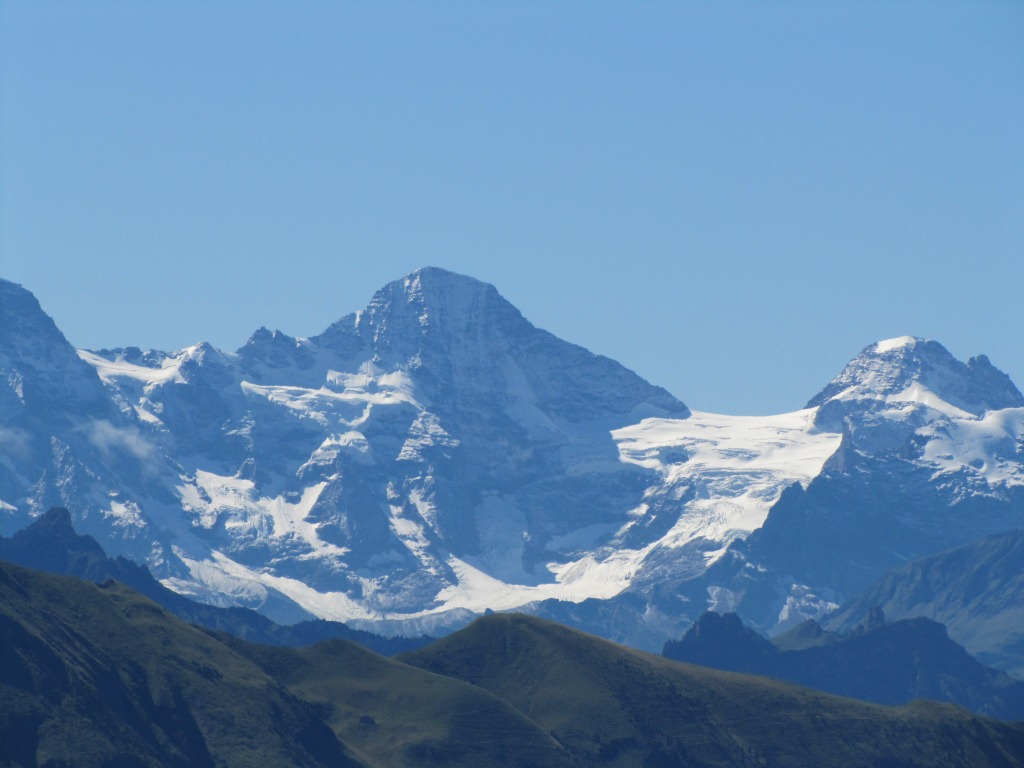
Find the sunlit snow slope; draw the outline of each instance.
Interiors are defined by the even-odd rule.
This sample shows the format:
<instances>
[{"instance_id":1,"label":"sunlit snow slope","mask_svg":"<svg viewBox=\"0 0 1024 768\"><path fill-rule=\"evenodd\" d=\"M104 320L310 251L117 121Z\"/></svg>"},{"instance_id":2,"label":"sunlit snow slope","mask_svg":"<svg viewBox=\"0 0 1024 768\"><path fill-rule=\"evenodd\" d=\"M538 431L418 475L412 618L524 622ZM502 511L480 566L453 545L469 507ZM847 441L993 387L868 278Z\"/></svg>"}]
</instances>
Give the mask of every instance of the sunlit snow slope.
<instances>
[{"instance_id":1,"label":"sunlit snow slope","mask_svg":"<svg viewBox=\"0 0 1024 768\"><path fill-rule=\"evenodd\" d=\"M614 431L622 460L655 470L663 482L648 491L649 502L665 505L684 502L678 521L659 542L658 546L681 546L700 536L725 544L760 527L784 488L798 482L805 484L819 474L826 459L839 447L841 435L814 429L815 408L792 413L765 417L738 417L695 412L687 420L652 419Z\"/></svg>"}]
</instances>

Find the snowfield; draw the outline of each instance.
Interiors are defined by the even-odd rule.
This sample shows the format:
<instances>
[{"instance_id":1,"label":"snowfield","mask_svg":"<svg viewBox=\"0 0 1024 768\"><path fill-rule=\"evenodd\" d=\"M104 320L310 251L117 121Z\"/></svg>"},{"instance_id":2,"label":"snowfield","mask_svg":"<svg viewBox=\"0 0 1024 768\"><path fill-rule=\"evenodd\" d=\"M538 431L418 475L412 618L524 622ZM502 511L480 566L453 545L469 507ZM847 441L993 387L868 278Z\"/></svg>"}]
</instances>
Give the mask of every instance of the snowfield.
<instances>
[{"instance_id":1,"label":"snowfield","mask_svg":"<svg viewBox=\"0 0 1024 768\"><path fill-rule=\"evenodd\" d=\"M815 408L768 417L737 417L693 411L690 419L651 419L613 432L623 461L655 470L664 480L659 492L682 498L684 489L693 489L696 498L685 503L675 527L659 542L659 546L681 546L699 535L725 544L760 527L784 488L795 483L805 484L819 474L825 461L838 449L842 435L818 431L814 426Z\"/></svg>"}]
</instances>

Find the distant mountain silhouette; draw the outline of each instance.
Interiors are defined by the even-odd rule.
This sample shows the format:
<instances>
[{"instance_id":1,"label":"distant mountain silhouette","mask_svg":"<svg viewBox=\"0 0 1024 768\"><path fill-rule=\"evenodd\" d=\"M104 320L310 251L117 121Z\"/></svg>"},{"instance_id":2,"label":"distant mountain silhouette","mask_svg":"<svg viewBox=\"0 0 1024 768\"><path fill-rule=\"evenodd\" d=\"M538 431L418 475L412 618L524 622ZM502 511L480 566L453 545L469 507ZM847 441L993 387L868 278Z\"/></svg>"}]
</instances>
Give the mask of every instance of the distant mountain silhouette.
<instances>
[{"instance_id":1,"label":"distant mountain silhouette","mask_svg":"<svg viewBox=\"0 0 1024 768\"><path fill-rule=\"evenodd\" d=\"M665 643L664 657L719 669L764 675L823 691L887 705L898 705L922 698L954 703L979 713L1010 720L1024 720L1024 684L978 662L949 637L943 625L921 618L885 623L881 610L874 610L863 623L842 637L825 631L813 621L804 622L778 638L774 644L744 625L736 614L705 613L681 640Z\"/></svg>"},{"instance_id":2,"label":"distant mountain silhouette","mask_svg":"<svg viewBox=\"0 0 1024 768\"><path fill-rule=\"evenodd\" d=\"M905 564L886 573L859 596L822 620L824 628L837 632L846 632L863 621L872 609L879 606L892 619L926 617L946 625L951 635L983 663L1003 670L1018 678L1024 678L1024 531L1019 529L987 537L963 546Z\"/></svg>"}]
</instances>

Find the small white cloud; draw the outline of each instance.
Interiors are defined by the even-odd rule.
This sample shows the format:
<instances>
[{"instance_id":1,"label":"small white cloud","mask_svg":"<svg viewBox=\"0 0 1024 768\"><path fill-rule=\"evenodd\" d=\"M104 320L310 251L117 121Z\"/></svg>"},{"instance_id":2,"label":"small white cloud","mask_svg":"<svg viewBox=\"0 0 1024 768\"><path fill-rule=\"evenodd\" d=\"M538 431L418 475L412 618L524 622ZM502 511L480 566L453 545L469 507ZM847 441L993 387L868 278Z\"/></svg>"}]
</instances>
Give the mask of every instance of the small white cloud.
<instances>
[{"instance_id":1,"label":"small white cloud","mask_svg":"<svg viewBox=\"0 0 1024 768\"><path fill-rule=\"evenodd\" d=\"M86 429L89 441L108 459L119 453L129 455L144 463L152 460L156 453L156 447L136 429L129 427L118 427L105 420L98 420L90 423Z\"/></svg>"},{"instance_id":2,"label":"small white cloud","mask_svg":"<svg viewBox=\"0 0 1024 768\"><path fill-rule=\"evenodd\" d=\"M12 428L0 427L0 453L8 455L18 459L24 460L30 458L31 452L30 438L29 433L24 430L17 428Z\"/></svg>"}]
</instances>

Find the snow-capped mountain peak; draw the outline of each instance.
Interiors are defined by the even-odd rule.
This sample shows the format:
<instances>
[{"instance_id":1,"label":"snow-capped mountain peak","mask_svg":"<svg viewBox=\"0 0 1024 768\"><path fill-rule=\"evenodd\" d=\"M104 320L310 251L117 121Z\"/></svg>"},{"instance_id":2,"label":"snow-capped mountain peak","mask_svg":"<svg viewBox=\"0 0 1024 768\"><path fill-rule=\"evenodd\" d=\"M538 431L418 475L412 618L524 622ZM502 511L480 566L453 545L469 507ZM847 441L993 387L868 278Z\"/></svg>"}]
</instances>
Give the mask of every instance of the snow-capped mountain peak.
<instances>
[{"instance_id":1,"label":"snow-capped mountain peak","mask_svg":"<svg viewBox=\"0 0 1024 768\"><path fill-rule=\"evenodd\" d=\"M1006 374L994 367L984 355L972 358L966 363L959 361L938 342L910 336L905 336L877 342L865 347L836 378L808 403L808 407L819 407L831 402L880 401L891 403L919 403L952 416L972 415L979 416L989 410L1024 406L1024 398Z\"/></svg>"},{"instance_id":2,"label":"snow-capped mountain peak","mask_svg":"<svg viewBox=\"0 0 1024 768\"><path fill-rule=\"evenodd\" d=\"M343 317L314 339L320 345L345 354L371 353L381 359L406 362L429 346L450 347L453 343L466 346L486 339L493 344L532 327L513 306L502 297L493 286L475 279L435 267L425 267L388 284L376 292L365 310Z\"/></svg>"},{"instance_id":3,"label":"snow-capped mountain peak","mask_svg":"<svg viewBox=\"0 0 1024 768\"><path fill-rule=\"evenodd\" d=\"M621 365L535 327L490 284L432 266L420 269L379 289L365 310L344 317L310 341L337 355L350 371L371 362L378 371L403 371L411 375L424 401L446 404L450 414L499 406L518 412L538 410L544 417L576 422L631 416L637 408L647 409L642 415L686 416L687 407L663 389L655 387Z\"/></svg>"}]
</instances>

